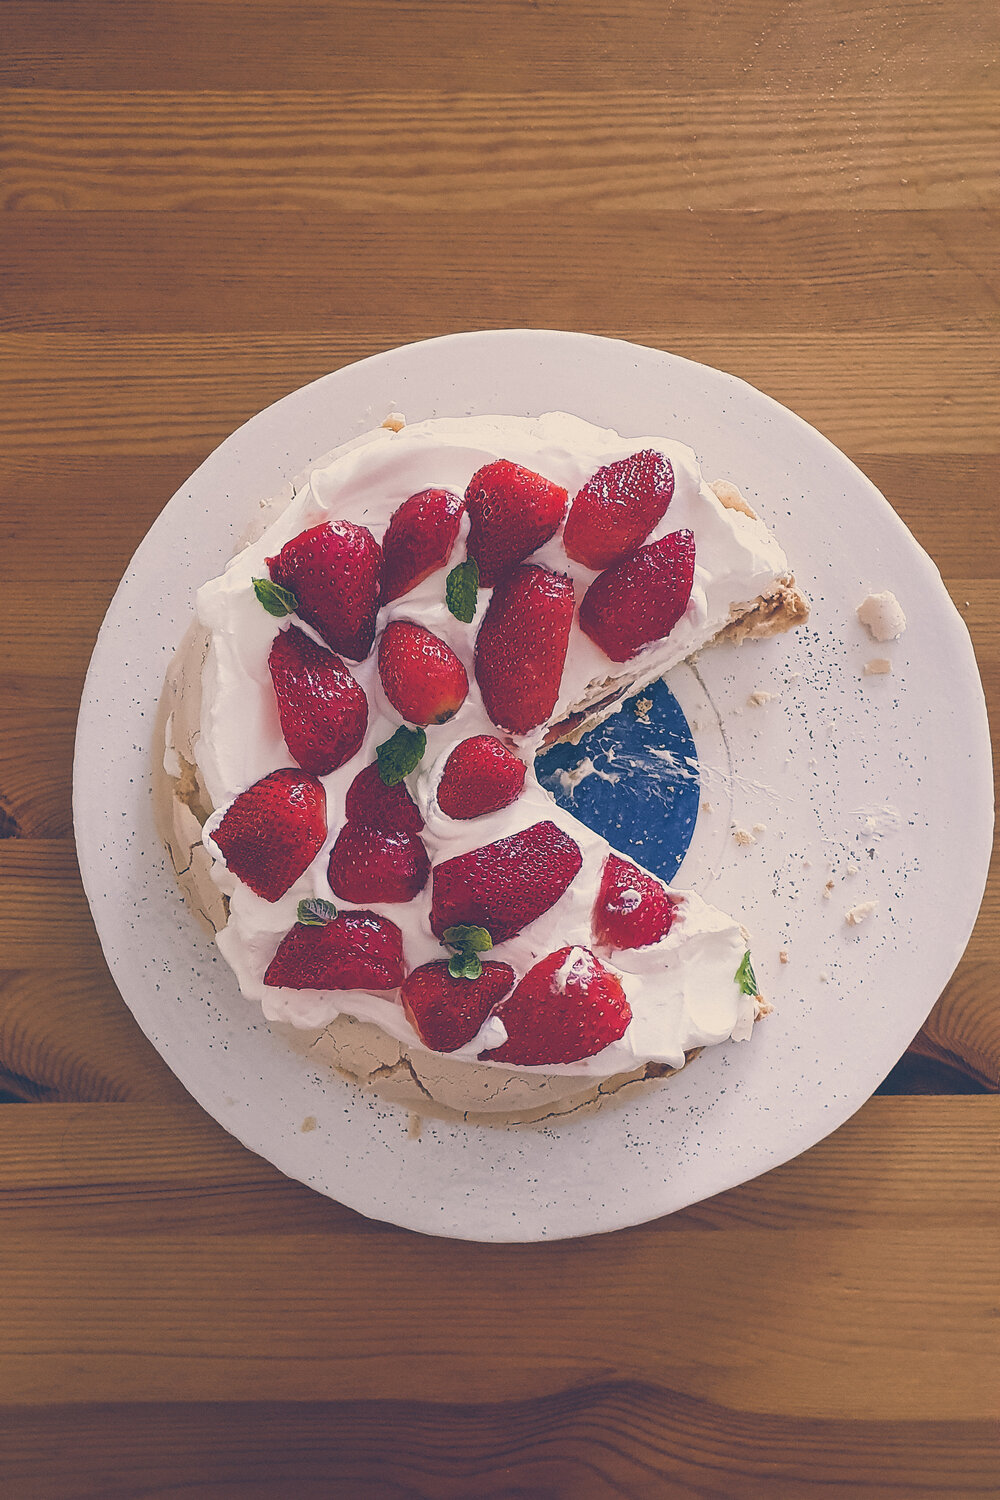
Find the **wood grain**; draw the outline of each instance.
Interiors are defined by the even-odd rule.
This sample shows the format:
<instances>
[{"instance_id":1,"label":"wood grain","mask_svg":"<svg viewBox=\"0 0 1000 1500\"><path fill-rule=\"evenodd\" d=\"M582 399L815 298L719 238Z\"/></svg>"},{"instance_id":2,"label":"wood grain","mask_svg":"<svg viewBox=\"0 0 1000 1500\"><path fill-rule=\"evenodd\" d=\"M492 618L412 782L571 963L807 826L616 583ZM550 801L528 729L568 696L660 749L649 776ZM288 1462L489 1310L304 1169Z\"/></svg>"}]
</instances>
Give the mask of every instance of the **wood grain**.
<instances>
[{"instance_id":1,"label":"wood grain","mask_svg":"<svg viewBox=\"0 0 1000 1500\"><path fill-rule=\"evenodd\" d=\"M9 89L6 100L6 143L0 171L0 203L8 209L106 210L219 208L425 211L584 207L593 212L680 208L828 208L832 198L857 208L962 208L1000 203L993 151L996 101L990 90L781 94L743 90L738 112L726 91L603 90L589 99L567 92L363 92L152 90L136 93Z\"/></svg>"}]
</instances>

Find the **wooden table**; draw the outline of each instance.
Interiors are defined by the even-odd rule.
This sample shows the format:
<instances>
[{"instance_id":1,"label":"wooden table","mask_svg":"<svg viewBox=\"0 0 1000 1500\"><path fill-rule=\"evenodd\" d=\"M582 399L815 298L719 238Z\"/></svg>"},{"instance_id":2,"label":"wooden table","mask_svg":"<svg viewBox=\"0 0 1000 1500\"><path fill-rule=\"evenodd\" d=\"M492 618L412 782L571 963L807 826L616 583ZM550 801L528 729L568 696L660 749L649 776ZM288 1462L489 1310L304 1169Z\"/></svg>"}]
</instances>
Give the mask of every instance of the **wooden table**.
<instances>
[{"instance_id":1,"label":"wooden table","mask_svg":"<svg viewBox=\"0 0 1000 1500\"><path fill-rule=\"evenodd\" d=\"M501 1248L437 1242L372 1223L283 1179L199 1112L140 1034L107 976L75 868L68 787L75 709L97 626L133 548L174 489L231 427L291 388L371 351L456 328L523 325L589 329L657 345L733 370L792 406L859 461L938 562L974 637L996 720L1000 684L997 372L997 8L986 0L732 0L715 6L649 1L159 0L6 0L2 271L0 797L0 1085L23 1105L0 1109L0 1489L4 1496L548 1497L972 1495L997 1490L996 1434L997 1096L878 1097L820 1147L759 1181L648 1227L571 1244ZM923 1054L961 1063L977 1088L997 1088L1000 903L994 881L967 955L918 1044Z\"/></svg>"}]
</instances>

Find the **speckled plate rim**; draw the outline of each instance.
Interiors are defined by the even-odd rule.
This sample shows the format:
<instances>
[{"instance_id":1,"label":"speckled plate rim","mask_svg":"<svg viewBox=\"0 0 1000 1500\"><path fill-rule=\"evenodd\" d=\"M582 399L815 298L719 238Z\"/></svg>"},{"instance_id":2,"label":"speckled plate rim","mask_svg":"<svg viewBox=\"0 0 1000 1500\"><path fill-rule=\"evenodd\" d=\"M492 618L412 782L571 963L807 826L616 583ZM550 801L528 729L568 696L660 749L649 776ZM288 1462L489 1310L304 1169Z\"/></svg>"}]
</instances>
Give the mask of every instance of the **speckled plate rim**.
<instances>
[{"instance_id":1,"label":"speckled plate rim","mask_svg":"<svg viewBox=\"0 0 1000 1500\"><path fill-rule=\"evenodd\" d=\"M499 330L452 335L387 351L323 377L279 400L226 438L171 500L141 543L110 606L95 647L81 702L74 763L74 823L83 881L109 968L137 1022L190 1093L234 1136L288 1174L368 1215L427 1233L485 1241L555 1240L642 1223L748 1180L822 1140L865 1102L927 1016L965 948L981 901L992 841L992 773L984 699L969 635L933 564L873 485L841 452L795 414L733 376L642 345L550 330ZM829 953L834 987L813 969L796 997L745 1046L718 1047L653 1095L576 1120L505 1130L427 1122L416 1136L405 1113L310 1065L299 1045L255 1016L181 904L153 827L149 793L150 741L163 670L191 614L193 588L225 561L257 500L330 448L398 408L409 416L564 409L625 432L666 431L693 443L711 476L736 479L775 527L816 605L814 634L755 648L753 685L743 657L724 647L701 658L720 702L800 663L805 684L784 716L791 738L781 742L778 714L748 724L738 752L774 760L837 690L841 722L869 706L841 659L859 647L850 622L864 579L855 566L860 533L867 561L883 560L875 583L898 591L912 619L904 640L908 672L882 701L879 733L865 737L859 716L855 747L867 767L863 784L885 763L890 731L920 739L922 802L886 868L898 887L893 915L873 952L801 908L807 949L818 964ZM742 894L749 925L781 942L777 909L799 898L798 887L768 894L782 873L732 862L711 891L718 904ZM804 774L790 787L789 814L815 833L832 809ZM914 843L934 858L933 878L911 851ZM914 930L934 933L931 947L913 942ZM774 496L796 497L782 513ZM901 786L910 772L890 767Z\"/></svg>"}]
</instances>

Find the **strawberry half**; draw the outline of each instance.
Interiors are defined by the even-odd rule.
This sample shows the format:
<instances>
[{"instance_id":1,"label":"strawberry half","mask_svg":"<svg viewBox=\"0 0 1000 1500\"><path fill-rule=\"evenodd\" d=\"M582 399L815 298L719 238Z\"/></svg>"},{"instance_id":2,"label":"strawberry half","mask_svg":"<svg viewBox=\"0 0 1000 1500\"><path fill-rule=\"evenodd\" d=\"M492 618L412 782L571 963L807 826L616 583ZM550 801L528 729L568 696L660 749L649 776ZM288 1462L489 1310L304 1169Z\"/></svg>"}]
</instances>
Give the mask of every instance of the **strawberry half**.
<instances>
[{"instance_id":1,"label":"strawberry half","mask_svg":"<svg viewBox=\"0 0 1000 1500\"><path fill-rule=\"evenodd\" d=\"M431 868L427 854L419 835L397 831L384 831L349 822L340 832L331 851L328 870L329 885L336 895L353 903L373 902L382 904L411 901L425 886Z\"/></svg>"},{"instance_id":2,"label":"strawberry half","mask_svg":"<svg viewBox=\"0 0 1000 1500\"><path fill-rule=\"evenodd\" d=\"M411 724L422 725L444 722L452 717L465 700L468 690L468 678L462 662L446 643L421 626L404 621L393 621L386 628L380 640L378 655L379 672L386 697L402 718Z\"/></svg>"},{"instance_id":3,"label":"strawberry half","mask_svg":"<svg viewBox=\"0 0 1000 1500\"><path fill-rule=\"evenodd\" d=\"M497 1049L480 1054L480 1060L532 1066L573 1062L597 1054L623 1035L633 1015L619 979L588 950L580 947L565 947L539 961L525 975L507 1000L499 1006L497 1013L507 1031L507 1041Z\"/></svg>"},{"instance_id":4,"label":"strawberry half","mask_svg":"<svg viewBox=\"0 0 1000 1500\"><path fill-rule=\"evenodd\" d=\"M447 960L423 965L410 972L403 984L400 996L409 1017L425 1046L432 1050L445 1053L452 1052L473 1039L494 1007L513 988L515 971L507 964L491 961L483 962L481 975L477 979L455 978L449 973Z\"/></svg>"},{"instance_id":5,"label":"strawberry half","mask_svg":"<svg viewBox=\"0 0 1000 1500\"><path fill-rule=\"evenodd\" d=\"M399 986L404 978L402 935L398 925L370 911L351 911L339 915L324 925L295 925L283 938L264 976L264 985L297 989L389 989Z\"/></svg>"},{"instance_id":6,"label":"strawberry half","mask_svg":"<svg viewBox=\"0 0 1000 1500\"><path fill-rule=\"evenodd\" d=\"M548 719L557 701L574 612L574 590L570 578L533 564L519 567L494 589L476 643L475 671L487 713L495 724L517 734L527 733Z\"/></svg>"},{"instance_id":7,"label":"strawberry half","mask_svg":"<svg viewBox=\"0 0 1000 1500\"><path fill-rule=\"evenodd\" d=\"M601 570L622 559L644 540L666 512L674 491L674 476L671 464L663 455L653 450L643 450L598 469L577 494L571 505L564 532L564 544L568 557L594 570Z\"/></svg>"},{"instance_id":8,"label":"strawberry half","mask_svg":"<svg viewBox=\"0 0 1000 1500\"><path fill-rule=\"evenodd\" d=\"M481 735L464 739L451 751L437 788L437 804L445 814L455 819L466 820L499 810L513 803L521 793L526 775L526 765L494 736Z\"/></svg>"},{"instance_id":9,"label":"strawberry half","mask_svg":"<svg viewBox=\"0 0 1000 1500\"><path fill-rule=\"evenodd\" d=\"M661 940L671 929L678 904L655 877L616 855L610 854L605 862L600 887L593 914L593 932L596 943L611 949L633 949L647 946Z\"/></svg>"},{"instance_id":10,"label":"strawberry half","mask_svg":"<svg viewBox=\"0 0 1000 1500\"><path fill-rule=\"evenodd\" d=\"M316 776L291 767L272 772L238 795L228 808L211 838L222 853L230 871L267 902L277 901L305 871L324 843L327 831L325 790Z\"/></svg>"},{"instance_id":11,"label":"strawberry half","mask_svg":"<svg viewBox=\"0 0 1000 1500\"><path fill-rule=\"evenodd\" d=\"M322 776L340 767L360 749L368 722L368 705L364 691L337 656L321 647L294 625L276 635L267 660L276 696L282 732L293 759L304 769Z\"/></svg>"},{"instance_id":12,"label":"strawberry half","mask_svg":"<svg viewBox=\"0 0 1000 1500\"><path fill-rule=\"evenodd\" d=\"M642 547L621 562L602 572L589 587L579 608L580 628L614 661L625 661L646 645L664 638L684 614L692 589L695 564L695 543L693 531L681 529Z\"/></svg>"},{"instance_id":13,"label":"strawberry half","mask_svg":"<svg viewBox=\"0 0 1000 1500\"><path fill-rule=\"evenodd\" d=\"M402 781L391 787L385 785L380 776L378 762L374 761L358 773L347 792L345 803L345 820L382 831L419 834L424 826L424 820Z\"/></svg>"},{"instance_id":14,"label":"strawberry half","mask_svg":"<svg viewBox=\"0 0 1000 1500\"><path fill-rule=\"evenodd\" d=\"M465 498L470 518L468 555L477 560L481 586L492 587L516 565L555 534L565 514L568 497L566 490L531 470L507 460L498 460L483 467L474 474L466 489Z\"/></svg>"},{"instance_id":15,"label":"strawberry half","mask_svg":"<svg viewBox=\"0 0 1000 1500\"><path fill-rule=\"evenodd\" d=\"M284 544L277 556L266 559L272 581L295 595L297 614L315 629L333 650L358 662L367 657L373 644L380 589L381 549L368 529L346 520L336 520L310 528Z\"/></svg>"},{"instance_id":16,"label":"strawberry half","mask_svg":"<svg viewBox=\"0 0 1000 1500\"><path fill-rule=\"evenodd\" d=\"M488 930L495 945L515 935L550 908L561 897L582 866L582 857L577 843L550 821L542 821L510 836L447 860L434 868L431 919L432 930L440 939L447 928L458 925L482 926Z\"/></svg>"},{"instance_id":17,"label":"strawberry half","mask_svg":"<svg viewBox=\"0 0 1000 1500\"><path fill-rule=\"evenodd\" d=\"M407 593L434 572L446 565L457 537L465 504L464 498L448 490L431 488L413 495L397 508L391 518L382 542L383 559L380 597L383 604Z\"/></svg>"}]
</instances>

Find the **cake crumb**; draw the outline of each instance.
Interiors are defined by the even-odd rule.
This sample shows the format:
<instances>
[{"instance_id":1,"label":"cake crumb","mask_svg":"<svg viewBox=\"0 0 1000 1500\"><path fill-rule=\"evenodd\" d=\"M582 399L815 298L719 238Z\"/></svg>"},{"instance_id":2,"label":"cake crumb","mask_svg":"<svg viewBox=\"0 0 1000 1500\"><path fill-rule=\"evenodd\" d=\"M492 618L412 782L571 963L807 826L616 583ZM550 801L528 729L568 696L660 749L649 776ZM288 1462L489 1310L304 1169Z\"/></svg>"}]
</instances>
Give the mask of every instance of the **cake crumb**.
<instances>
[{"instance_id":1,"label":"cake crumb","mask_svg":"<svg viewBox=\"0 0 1000 1500\"><path fill-rule=\"evenodd\" d=\"M878 905L878 900L872 900L858 904L845 913L845 920L848 926L858 926L870 915L875 911Z\"/></svg>"},{"instance_id":2,"label":"cake crumb","mask_svg":"<svg viewBox=\"0 0 1000 1500\"><path fill-rule=\"evenodd\" d=\"M820 971L819 976L819 981L822 983L828 983L830 979L830 974L826 971Z\"/></svg>"},{"instance_id":3,"label":"cake crumb","mask_svg":"<svg viewBox=\"0 0 1000 1500\"><path fill-rule=\"evenodd\" d=\"M846 867L845 873L850 877L859 873L859 867L851 861Z\"/></svg>"},{"instance_id":4,"label":"cake crumb","mask_svg":"<svg viewBox=\"0 0 1000 1500\"><path fill-rule=\"evenodd\" d=\"M757 840L751 832L745 829L736 827L732 830L734 840L739 846L744 847L756 844Z\"/></svg>"},{"instance_id":5,"label":"cake crumb","mask_svg":"<svg viewBox=\"0 0 1000 1500\"><path fill-rule=\"evenodd\" d=\"M873 639L879 641L886 641L898 639L906 627L906 617L896 597L888 589L876 594L870 594L856 609L858 619L866 628Z\"/></svg>"},{"instance_id":6,"label":"cake crumb","mask_svg":"<svg viewBox=\"0 0 1000 1500\"><path fill-rule=\"evenodd\" d=\"M826 882L823 891L823 896L825 900L830 898L835 887L835 882L831 879Z\"/></svg>"},{"instance_id":7,"label":"cake crumb","mask_svg":"<svg viewBox=\"0 0 1000 1500\"><path fill-rule=\"evenodd\" d=\"M773 701L776 695L764 690L755 690L750 695L747 701L747 706L761 706L768 702Z\"/></svg>"},{"instance_id":8,"label":"cake crumb","mask_svg":"<svg viewBox=\"0 0 1000 1500\"><path fill-rule=\"evenodd\" d=\"M763 833L767 831L767 825L761 821L753 825L752 831L757 834Z\"/></svg>"},{"instance_id":9,"label":"cake crumb","mask_svg":"<svg viewBox=\"0 0 1000 1500\"><path fill-rule=\"evenodd\" d=\"M653 706L653 700L646 697L641 697L636 700L634 706L634 711L636 719L640 722L649 725L649 713Z\"/></svg>"},{"instance_id":10,"label":"cake crumb","mask_svg":"<svg viewBox=\"0 0 1000 1500\"><path fill-rule=\"evenodd\" d=\"M411 1112L408 1118L407 1131L407 1139L419 1140L421 1136L423 1122L421 1116Z\"/></svg>"},{"instance_id":11,"label":"cake crumb","mask_svg":"<svg viewBox=\"0 0 1000 1500\"><path fill-rule=\"evenodd\" d=\"M701 805L702 810L707 813L712 813L714 810L714 806L708 801L703 801Z\"/></svg>"},{"instance_id":12,"label":"cake crumb","mask_svg":"<svg viewBox=\"0 0 1000 1500\"><path fill-rule=\"evenodd\" d=\"M308 1133L314 1131L318 1128L318 1123L315 1116L309 1114L303 1121L300 1127L300 1133Z\"/></svg>"},{"instance_id":13,"label":"cake crumb","mask_svg":"<svg viewBox=\"0 0 1000 1500\"><path fill-rule=\"evenodd\" d=\"M401 431L406 425L404 415L397 411L393 411L384 420L381 425L383 428L395 433Z\"/></svg>"},{"instance_id":14,"label":"cake crumb","mask_svg":"<svg viewBox=\"0 0 1000 1500\"><path fill-rule=\"evenodd\" d=\"M780 964L785 965L789 963L789 955L787 950L780 950L778 955Z\"/></svg>"},{"instance_id":15,"label":"cake crumb","mask_svg":"<svg viewBox=\"0 0 1000 1500\"><path fill-rule=\"evenodd\" d=\"M812 869L812 861L804 857L802 863L804 869Z\"/></svg>"},{"instance_id":16,"label":"cake crumb","mask_svg":"<svg viewBox=\"0 0 1000 1500\"><path fill-rule=\"evenodd\" d=\"M865 663L863 669L863 675L887 675L891 674L893 670L891 661L885 658L875 658Z\"/></svg>"}]
</instances>

